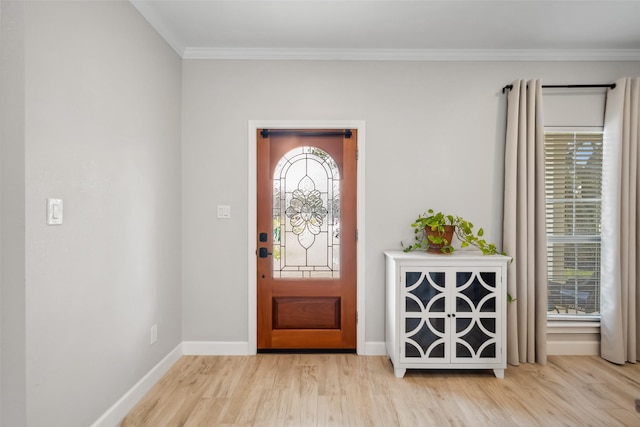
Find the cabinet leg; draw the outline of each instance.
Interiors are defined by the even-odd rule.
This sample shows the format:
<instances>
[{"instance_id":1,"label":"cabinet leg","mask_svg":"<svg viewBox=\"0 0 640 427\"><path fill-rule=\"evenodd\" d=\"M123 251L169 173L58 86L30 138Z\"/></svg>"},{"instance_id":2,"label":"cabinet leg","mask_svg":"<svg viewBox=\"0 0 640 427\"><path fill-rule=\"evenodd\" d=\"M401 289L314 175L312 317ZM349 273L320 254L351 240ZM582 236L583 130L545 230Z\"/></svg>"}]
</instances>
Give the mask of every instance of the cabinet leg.
<instances>
[{"instance_id":1,"label":"cabinet leg","mask_svg":"<svg viewBox=\"0 0 640 427\"><path fill-rule=\"evenodd\" d=\"M403 378L406 372L406 368L395 368L394 366L394 373L396 378Z\"/></svg>"},{"instance_id":2,"label":"cabinet leg","mask_svg":"<svg viewBox=\"0 0 640 427\"><path fill-rule=\"evenodd\" d=\"M493 369L494 373L497 378L502 379L504 378L504 369Z\"/></svg>"}]
</instances>

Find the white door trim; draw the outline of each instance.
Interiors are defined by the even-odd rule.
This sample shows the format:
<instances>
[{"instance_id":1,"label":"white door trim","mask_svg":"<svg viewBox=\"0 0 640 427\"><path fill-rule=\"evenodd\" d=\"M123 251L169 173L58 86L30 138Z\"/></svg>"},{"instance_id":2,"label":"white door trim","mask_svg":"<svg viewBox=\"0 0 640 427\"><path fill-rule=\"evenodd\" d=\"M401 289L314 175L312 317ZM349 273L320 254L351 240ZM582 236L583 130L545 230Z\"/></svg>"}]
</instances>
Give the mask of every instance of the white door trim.
<instances>
[{"instance_id":1,"label":"white door trim","mask_svg":"<svg viewBox=\"0 0 640 427\"><path fill-rule=\"evenodd\" d=\"M364 261L365 257L364 248L364 176L365 121L359 120L297 121L293 120L249 120L248 126L248 231L248 353L257 354L257 278L256 259L257 211L256 158L257 140L257 129L263 128L282 129L357 129L358 133L357 197L357 228L359 232L357 247L357 310L358 314L357 335L357 354L365 354L365 304Z\"/></svg>"}]
</instances>

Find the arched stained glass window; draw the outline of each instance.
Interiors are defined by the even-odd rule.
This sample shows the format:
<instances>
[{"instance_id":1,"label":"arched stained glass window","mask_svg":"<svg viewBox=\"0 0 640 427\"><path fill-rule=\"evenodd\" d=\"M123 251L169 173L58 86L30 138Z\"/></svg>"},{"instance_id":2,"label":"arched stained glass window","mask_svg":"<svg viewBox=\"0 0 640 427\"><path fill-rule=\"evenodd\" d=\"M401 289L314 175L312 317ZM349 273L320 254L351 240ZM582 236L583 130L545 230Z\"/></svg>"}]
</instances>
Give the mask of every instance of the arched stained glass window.
<instances>
[{"instance_id":1,"label":"arched stained glass window","mask_svg":"<svg viewBox=\"0 0 640 427\"><path fill-rule=\"evenodd\" d=\"M325 151L316 147L299 147L287 153L280 159L275 168L273 183L273 278L340 278L340 176L338 166L332 157Z\"/></svg>"}]
</instances>

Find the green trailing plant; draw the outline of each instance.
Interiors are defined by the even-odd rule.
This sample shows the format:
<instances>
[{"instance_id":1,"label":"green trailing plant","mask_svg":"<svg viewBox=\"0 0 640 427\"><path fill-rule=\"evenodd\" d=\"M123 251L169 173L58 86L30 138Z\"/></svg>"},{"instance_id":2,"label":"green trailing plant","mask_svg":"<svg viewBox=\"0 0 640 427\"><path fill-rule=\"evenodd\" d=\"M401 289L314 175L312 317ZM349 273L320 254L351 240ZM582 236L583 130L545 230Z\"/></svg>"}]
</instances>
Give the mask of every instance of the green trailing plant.
<instances>
[{"instance_id":1,"label":"green trailing plant","mask_svg":"<svg viewBox=\"0 0 640 427\"><path fill-rule=\"evenodd\" d=\"M429 209L426 213L420 215L410 226L414 229L415 239L413 244L406 246L401 242L405 252L416 250L426 250L433 245L440 246L440 251L446 254L453 253L455 249L445 236L445 229L449 226L453 226L455 236L460 240L462 248L470 246L473 246L480 250L484 255L508 255L504 252L498 250L495 244L487 242L483 237L485 231L480 227L476 233L473 224L461 217L449 215ZM517 300L507 292L507 302L512 303ZM434 233L427 234L428 229Z\"/></svg>"},{"instance_id":2,"label":"green trailing plant","mask_svg":"<svg viewBox=\"0 0 640 427\"><path fill-rule=\"evenodd\" d=\"M504 252L498 250L495 244L487 242L483 237L485 232L481 227L475 232L473 224L460 216L449 215L429 209L428 211L421 215L410 225L414 230L415 240L413 244L406 246L402 243L405 252L416 250L426 250L434 245L442 245L440 249L441 253L451 253L455 251L451 241L446 240L445 231L446 226L452 226L455 228L454 233L460 242L461 248L472 246L477 248L485 255L501 254L506 255ZM430 229L433 233L426 233Z\"/></svg>"}]
</instances>

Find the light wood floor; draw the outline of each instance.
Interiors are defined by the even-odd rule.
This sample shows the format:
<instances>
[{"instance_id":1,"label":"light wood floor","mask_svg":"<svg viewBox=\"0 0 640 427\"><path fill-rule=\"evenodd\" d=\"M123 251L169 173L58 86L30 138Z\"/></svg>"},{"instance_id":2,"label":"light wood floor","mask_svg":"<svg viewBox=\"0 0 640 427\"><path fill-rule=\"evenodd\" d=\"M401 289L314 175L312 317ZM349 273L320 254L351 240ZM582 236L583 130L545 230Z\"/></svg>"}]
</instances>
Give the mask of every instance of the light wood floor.
<instances>
[{"instance_id":1,"label":"light wood floor","mask_svg":"<svg viewBox=\"0 0 640 427\"><path fill-rule=\"evenodd\" d=\"M535 426L640 426L640 414L635 409L635 398L640 396L640 364L620 366L611 364L597 357L583 356L551 356L547 366L525 364L518 367L509 366L502 380L495 378L492 371L408 371L403 379L396 379L388 357L358 356L351 354L260 354L256 356L183 356L130 413L122 423L122 427L203 426Z\"/></svg>"}]
</instances>

